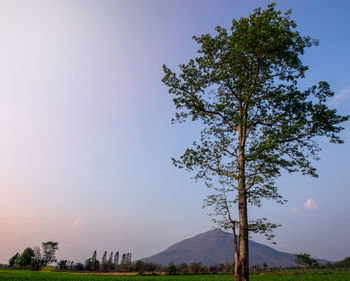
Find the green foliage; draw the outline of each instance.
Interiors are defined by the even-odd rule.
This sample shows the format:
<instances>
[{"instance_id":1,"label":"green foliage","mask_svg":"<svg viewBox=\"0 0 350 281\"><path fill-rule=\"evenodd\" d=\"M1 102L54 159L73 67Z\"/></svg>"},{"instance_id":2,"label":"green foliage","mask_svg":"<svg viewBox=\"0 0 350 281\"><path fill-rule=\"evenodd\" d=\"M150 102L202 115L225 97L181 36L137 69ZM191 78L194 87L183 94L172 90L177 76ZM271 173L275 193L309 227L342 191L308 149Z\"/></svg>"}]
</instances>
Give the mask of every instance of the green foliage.
<instances>
[{"instance_id":1,"label":"green foliage","mask_svg":"<svg viewBox=\"0 0 350 281\"><path fill-rule=\"evenodd\" d=\"M42 267L41 271L46 272L53 272L57 271L55 267L53 266L46 266Z\"/></svg>"},{"instance_id":2,"label":"green foliage","mask_svg":"<svg viewBox=\"0 0 350 281\"><path fill-rule=\"evenodd\" d=\"M33 248L34 256L31 263L31 268L34 270L40 270L42 264L42 260L41 251L40 247L36 246L34 247Z\"/></svg>"},{"instance_id":3,"label":"green foliage","mask_svg":"<svg viewBox=\"0 0 350 281\"><path fill-rule=\"evenodd\" d=\"M135 269L139 274L143 274L144 272L145 263L142 261L140 260L136 262L135 265Z\"/></svg>"},{"instance_id":4,"label":"green foliage","mask_svg":"<svg viewBox=\"0 0 350 281\"><path fill-rule=\"evenodd\" d=\"M58 266L60 270L64 270L68 269L68 260L61 260L58 262Z\"/></svg>"},{"instance_id":5,"label":"green foliage","mask_svg":"<svg viewBox=\"0 0 350 281\"><path fill-rule=\"evenodd\" d=\"M114 263L113 262L113 251L112 253L111 251L110 256L107 263L107 270L110 271L114 271L115 267Z\"/></svg>"},{"instance_id":6,"label":"green foliage","mask_svg":"<svg viewBox=\"0 0 350 281\"><path fill-rule=\"evenodd\" d=\"M132 257L131 253L123 253L122 255L121 262L119 268L120 271L125 272L129 271L130 270L132 265L131 258Z\"/></svg>"},{"instance_id":7,"label":"green foliage","mask_svg":"<svg viewBox=\"0 0 350 281\"><path fill-rule=\"evenodd\" d=\"M22 254L17 258L16 263L18 266L23 267L30 267L32 263L32 261L35 255L33 249L28 247L29 248L26 248Z\"/></svg>"},{"instance_id":8,"label":"green foliage","mask_svg":"<svg viewBox=\"0 0 350 281\"><path fill-rule=\"evenodd\" d=\"M107 257L107 251L105 251L102 258L101 263L101 271L106 271L108 270Z\"/></svg>"},{"instance_id":9,"label":"green foliage","mask_svg":"<svg viewBox=\"0 0 350 281\"><path fill-rule=\"evenodd\" d=\"M172 263L170 264L169 264L166 271L168 275L176 275L178 272L176 266Z\"/></svg>"},{"instance_id":10,"label":"green foliage","mask_svg":"<svg viewBox=\"0 0 350 281\"><path fill-rule=\"evenodd\" d=\"M114 257L114 261L115 269L117 272L119 269L119 251L117 251Z\"/></svg>"},{"instance_id":11,"label":"green foliage","mask_svg":"<svg viewBox=\"0 0 350 281\"><path fill-rule=\"evenodd\" d=\"M96 249L93 253L92 257L88 259L85 261L85 265L87 269L87 270L94 271L98 271L100 268L100 263L97 259L97 253Z\"/></svg>"},{"instance_id":12,"label":"green foliage","mask_svg":"<svg viewBox=\"0 0 350 281\"><path fill-rule=\"evenodd\" d=\"M15 266L23 268L30 268L34 270L39 270L41 266L41 251L39 247L32 247L34 248L27 247L21 255L17 252L15 255L9 259L9 266L11 267Z\"/></svg>"},{"instance_id":13,"label":"green foliage","mask_svg":"<svg viewBox=\"0 0 350 281\"><path fill-rule=\"evenodd\" d=\"M11 267L15 265L18 257L19 257L19 253L17 252L14 256L9 259L9 266Z\"/></svg>"},{"instance_id":14,"label":"green foliage","mask_svg":"<svg viewBox=\"0 0 350 281\"><path fill-rule=\"evenodd\" d=\"M192 37L198 44L198 56L188 62L180 65L179 73L174 72L164 65L164 78L162 79L173 99L177 112L173 121L183 122L187 120L198 121L203 128L199 140L195 141L179 159L173 159L174 165L194 173L194 178L203 180L207 187L213 188L215 192L206 199L204 206L212 207L213 220L220 228L233 230L237 270L235 276L241 280L248 280L248 231L265 235L269 240L273 238L272 230L280 225L269 222L264 218L248 220L247 204L255 205L260 207L263 199L270 199L282 204L286 202L278 192L276 180L284 170L290 173L297 172L317 177L316 169L312 165L312 160L317 160L320 147L316 141L320 137L326 137L333 143L343 143L338 134L344 129L339 125L350 117L338 115L335 109L329 107L327 102L334 94L327 82L321 81L305 90L298 89L298 84L304 77L308 67L302 64L301 58L306 48L318 45L318 41L306 36L302 36L296 29L296 23L290 18L291 10L284 13L275 9L275 4L270 4L265 11L259 8L247 17L233 20L230 30L217 26L215 35L207 34ZM238 206L238 219L232 209L234 205Z\"/></svg>"},{"instance_id":15,"label":"green foliage","mask_svg":"<svg viewBox=\"0 0 350 281\"><path fill-rule=\"evenodd\" d=\"M318 264L317 260L313 259L310 254L304 253L300 253L302 254L295 254L296 260L295 258L295 263L304 267L305 268L307 268L318 265Z\"/></svg>"},{"instance_id":16,"label":"green foliage","mask_svg":"<svg viewBox=\"0 0 350 281\"><path fill-rule=\"evenodd\" d=\"M324 80L302 92L297 86L299 80L303 78L308 67L303 65L300 58L306 48L317 45L318 41L307 36L303 37L295 30L296 24L290 17L290 11L284 14L274 9L274 5L269 5L267 10L256 9L249 17L234 21L229 31L222 27L217 27L215 36L208 34L193 37L199 45L199 56L180 66L180 74L176 74L164 65L164 75L163 81L168 88L178 112L175 120L182 122L189 118L193 120L200 120L204 127L201 133L200 142L195 142L178 160L174 160L175 166L195 172L195 179L204 179L209 187L221 185L229 186L227 192L238 189L239 169L238 155L243 148L244 165L245 195L249 203L260 206L262 198L272 199L283 204L282 196L278 194L275 179L281 175L281 169L317 176L316 171L309 158L317 160L320 148L314 140L315 137L326 136L334 143L343 143L338 134L343 128L338 125L347 120L348 116L337 115L335 109L328 108L327 99L335 94ZM209 197L207 204L222 204ZM237 196L228 202L237 203ZM213 177L217 178L218 182L212 182ZM225 218L222 226L227 227ZM243 133L243 138L238 137Z\"/></svg>"},{"instance_id":17,"label":"green foliage","mask_svg":"<svg viewBox=\"0 0 350 281\"><path fill-rule=\"evenodd\" d=\"M42 258L42 263L44 266L49 264L53 262L57 262L55 254L58 249L58 242L48 241L46 242L42 242L43 255Z\"/></svg>"},{"instance_id":18,"label":"green foliage","mask_svg":"<svg viewBox=\"0 0 350 281\"><path fill-rule=\"evenodd\" d=\"M339 268L337 267L342 268L350 268L350 257L348 257L346 258L341 261L335 262L333 265L333 266Z\"/></svg>"}]
</instances>

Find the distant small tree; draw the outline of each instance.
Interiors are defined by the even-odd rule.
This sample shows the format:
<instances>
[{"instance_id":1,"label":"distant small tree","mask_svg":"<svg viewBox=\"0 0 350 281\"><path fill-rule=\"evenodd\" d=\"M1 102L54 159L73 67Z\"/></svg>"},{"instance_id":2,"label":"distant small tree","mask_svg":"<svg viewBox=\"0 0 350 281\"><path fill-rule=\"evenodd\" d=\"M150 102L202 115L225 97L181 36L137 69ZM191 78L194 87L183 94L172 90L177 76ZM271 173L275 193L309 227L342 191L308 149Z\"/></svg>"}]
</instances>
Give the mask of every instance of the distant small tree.
<instances>
[{"instance_id":1,"label":"distant small tree","mask_svg":"<svg viewBox=\"0 0 350 281\"><path fill-rule=\"evenodd\" d=\"M339 268L350 268L350 256L348 257L347 257L340 261L338 261L334 263L334 267Z\"/></svg>"},{"instance_id":2,"label":"distant small tree","mask_svg":"<svg viewBox=\"0 0 350 281\"><path fill-rule=\"evenodd\" d=\"M101 270L103 271L107 271L108 267L107 262L107 251L105 251L102 258L101 263Z\"/></svg>"},{"instance_id":3,"label":"distant small tree","mask_svg":"<svg viewBox=\"0 0 350 281\"><path fill-rule=\"evenodd\" d=\"M29 248L26 248L22 254L17 258L16 262L18 266L26 268L27 267L31 266L32 259L34 258L34 252L32 248L28 247Z\"/></svg>"},{"instance_id":4,"label":"distant small tree","mask_svg":"<svg viewBox=\"0 0 350 281\"><path fill-rule=\"evenodd\" d=\"M142 261L140 260L136 262L135 265L135 272L136 270L139 274L143 274L144 272L145 263Z\"/></svg>"},{"instance_id":5,"label":"distant small tree","mask_svg":"<svg viewBox=\"0 0 350 281\"><path fill-rule=\"evenodd\" d=\"M68 261L66 260L60 260L58 263L59 269L62 270L66 270L68 267Z\"/></svg>"},{"instance_id":6,"label":"distant small tree","mask_svg":"<svg viewBox=\"0 0 350 281\"><path fill-rule=\"evenodd\" d=\"M115 267L113 261L113 252L111 252L107 263L107 267L108 271L113 271Z\"/></svg>"},{"instance_id":7,"label":"distant small tree","mask_svg":"<svg viewBox=\"0 0 350 281\"><path fill-rule=\"evenodd\" d=\"M144 262L144 267L145 271L153 272L155 271L157 267L156 264L155 264L151 262L148 263L147 261L145 264Z\"/></svg>"},{"instance_id":8,"label":"distant small tree","mask_svg":"<svg viewBox=\"0 0 350 281\"><path fill-rule=\"evenodd\" d=\"M9 266L12 267L15 265L18 258L20 256L18 252L16 254L9 259Z\"/></svg>"},{"instance_id":9,"label":"distant small tree","mask_svg":"<svg viewBox=\"0 0 350 281\"><path fill-rule=\"evenodd\" d=\"M39 270L41 268L42 262L42 258L41 251L40 247L36 246L33 247L34 256L31 263L31 268L34 270Z\"/></svg>"},{"instance_id":10,"label":"distant small tree","mask_svg":"<svg viewBox=\"0 0 350 281\"><path fill-rule=\"evenodd\" d=\"M168 273L166 274L172 275L176 275L177 273L177 269L175 265L173 264L175 263L169 263L166 271Z\"/></svg>"},{"instance_id":11,"label":"distant small tree","mask_svg":"<svg viewBox=\"0 0 350 281\"><path fill-rule=\"evenodd\" d=\"M209 272L212 274L217 274L218 270L218 267L214 265L215 266L210 266L209 268Z\"/></svg>"},{"instance_id":12,"label":"distant small tree","mask_svg":"<svg viewBox=\"0 0 350 281\"><path fill-rule=\"evenodd\" d=\"M132 263L131 259L132 257L131 253L123 253L122 256L120 266L120 271L130 271L131 269Z\"/></svg>"},{"instance_id":13,"label":"distant small tree","mask_svg":"<svg viewBox=\"0 0 350 281\"><path fill-rule=\"evenodd\" d=\"M48 242L42 242L42 247L43 251L42 256L42 263L44 266L49 264L53 262L57 262L55 254L58 249L58 242L50 241L46 241Z\"/></svg>"},{"instance_id":14,"label":"distant small tree","mask_svg":"<svg viewBox=\"0 0 350 281\"><path fill-rule=\"evenodd\" d=\"M81 263L78 263L74 264L73 268L76 270L83 270L84 268L83 264Z\"/></svg>"},{"instance_id":15,"label":"distant small tree","mask_svg":"<svg viewBox=\"0 0 350 281\"><path fill-rule=\"evenodd\" d=\"M220 272L224 272L225 270L225 266L222 262L219 266L219 270Z\"/></svg>"},{"instance_id":16,"label":"distant small tree","mask_svg":"<svg viewBox=\"0 0 350 281\"><path fill-rule=\"evenodd\" d=\"M91 263L92 269L90 270L94 271L98 271L100 268L100 263L98 259L97 258L97 251L95 250L92 256L91 261L92 265Z\"/></svg>"},{"instance_id":17,"label":"distant small tree","mask_svg":"<svg viewBox=\"0 0 350 281\"><path fill-rule=\"evenodd\" d=\"M85 261L85 265L86 269L92 271L96 271L100 269L100 263L97 258L97 254L96 249L93 253L92 257L88 259Z\"/></svg>"},{"instance_id":18,"label":"distant small tree","mask_svg":"<svg viewBox=\"0 0 350 281\"><path fill-rule=\"evenodd\" d=\"M92 271L92 263L91 258L88 258L85 262L85 266L86 270Z\"/></svg>"},{"instance_id":19,"label":"distant small tree","mask_svg":"<svg viewBox=\"0 0 350 281\"><path fill-rule=\"evenodd\" d=\"M187 263L182 263L181 265L180 263L179 270L181 273L182 274L188 274L189 272L189 267Z\"/></svg>"},{"instance_id":20,"label":"distant small tree","mask_svg":"<svg viewBox=\"0 0 350 281\"><path fill-rule=\"evenodd\" d=\"M310 254L304 253L300 253L302 254L295 254L295 263L303 267L304 268L308 268L314 266L316 264L318 264L316 260L312 258Z\"/></svg>"},{"instance_id":21,"label":"distant small tree","mask_svg":"<svg viewBox=\"0 0 350 281\"><path fill-rule=\"evenodd\" d=\"M127 253L127 271L130 271L132 267L132 255L129 251L129 253Z\"/></svg>"},{"instance_id":22,"label":"distant small tree","mask_svg":"<svg viewBox=\"0 0 350 281\"><path fill-rule=\"evenodd\" d=\"M118 271L119 269L119 252L118 250L115 254L114 258L115 270Z\"/></svg>"},{"instance_id":23,"label":"distant small tree","mask_svg":"<svg viewBox=\"0 0 350 281\"><path fill-rule=\"evenodd\" d=\"M209 270L207 266L203 265L202 267L201 265L200 272L202 274L208 274Z\"/></svg>"},{"instance_id":24,"label":"distant small tree","mask_svg":"<svg viewBox=\"0 0 350 281\"><path fill-rule=\"evenodd\" d=\"M123 253L121 258L120 269L122 271L126 271L126 255L127 254Z\"/></svg>"},{"instance_id":25,"label":"distant small tree","mask_svg":"<svg viewBox=\"0 0 350 281\"><path fill-rule=\"evenodd\" d=\"M195 263L193 262L189 264L189 272L193 274L198 274L200 272L201 264L202 263Z\"/></svg>"}]
</instances>

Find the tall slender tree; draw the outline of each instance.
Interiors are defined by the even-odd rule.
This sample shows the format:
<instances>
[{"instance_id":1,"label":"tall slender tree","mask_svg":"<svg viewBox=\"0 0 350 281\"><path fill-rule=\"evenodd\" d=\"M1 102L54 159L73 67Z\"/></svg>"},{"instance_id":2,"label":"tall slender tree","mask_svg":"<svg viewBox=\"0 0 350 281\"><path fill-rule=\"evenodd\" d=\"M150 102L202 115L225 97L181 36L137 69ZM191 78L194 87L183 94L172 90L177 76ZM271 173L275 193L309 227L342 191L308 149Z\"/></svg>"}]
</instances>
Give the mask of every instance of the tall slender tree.
<instances>
[{"instance_id":1,"label":"tall slender tree","mask_svg":"<svg viewBox=\"0 0 350 281\"><path fill-rule=\"evenodd\" d=\"M113 263L113 252L111 252L107 263L108 271L110 271L114 270L115 267Z\"/></svg>"},{"instance_id":2,"label":"tall slender tree","mask_svg":"<svg viewBox=\"0 0 350 281\"><path fill-rule=\"evenodd\" d=\"M58 249L58 242L50 241L46 241L48 242L42 242L42 262L44 266L53 262L57 262L56 257L56 252Z\"/></svg>"},{"instance_id":3,"label":"tall slender tree","mask_svg":"<svg viewBox=\"0 0 350 281\"><path fill-rule=\"evenodd\" d=\"M125 253L123 253L121 258L120 269L122 271L126 271L127 258L127 254Z\"/></svg>"},{"instance_id":4,"label":"tall slender tree","mask_svg":"<svg viewBox=\"0 0 350 281\"><path fill-rule=\"evenodd\" d=\"M198 56L187 63L180 65L180 72L177 74L164 65L164 76L163 81L168 88L178 111L175 120L181 122L189 118L193 121L200 121L203 128L199 138L178 160L174 160L175 166L195 172L195 179L203 179L208 187L214 188L215 192L206 199L205 205L213 207L214 219L222 229L231 229L234 239L235 281L249 281L248 231L266 234L271 239L271 230L278 226L263 219L248 220L248 204L260 206L263 198L284 202L278 191L275 181L281 174L282 170L317 176L316 170L312 165L312 159L317 160L320 147L316 141L318 137L328 137L332 143L342 143L339 134L343 128L339 124L347 120L349 116L339 116L334 109L328 108L327 100L334 95L327 83L322 81L306 90L299 90L298 83L304 76L307 66L303 65L300 58L306 48L317 45L318 41L299 34L295 23L290 17L290 10L283 14L270 4L265 11L259 8L247 17L232 21L232 26L229 31L219 25L214 36L207 34L194 38L199 45ZM237 206L236 213L231 207Z\"/></svg>"},{"instance_id":5,"label":"tall slender tree","mask_svg":"<svg viewBox=\"0 0 350 281\"><path fill-rule=\"evenodd\" d=\"M127 271L130 271L132 267L132 255L129 251L129 253L127 253L126 261L127 267Z\"/></svg>"},{"instance_id":6,"label":"tall slender tree","mask_svg":"<svg viewBox=\"0 0 350 281\"><path fill-rule=\"evenodd\" d=\"M97 253L96 249L93 253L93 255L92 255L90 264L91 264L90 266L92 271L96 271L100 269L100 263L98 259L97 258Z\"/></svg>"},{"instance_id":7,"label":"tall slender tree","mask_svg":"<svg viewBox=\"0 0 350 281\"><path fill-rule=\"evenodd\" d=\"M105 251L102 258L101 263L101 270L103 271L107 271L108 269L107 255L107 251Z\"/></svg>"},{"instance_id":8,"label":"tall slender tree","mask_svg":"<svg viewBox=\"0 0 350 281\"><path fill-rule=\"evenodd\" d=\"M118 250L115 254L114 261L115 266L115 270L118 271L119 269L119 252Z\"/></svg>"}]
</instances>

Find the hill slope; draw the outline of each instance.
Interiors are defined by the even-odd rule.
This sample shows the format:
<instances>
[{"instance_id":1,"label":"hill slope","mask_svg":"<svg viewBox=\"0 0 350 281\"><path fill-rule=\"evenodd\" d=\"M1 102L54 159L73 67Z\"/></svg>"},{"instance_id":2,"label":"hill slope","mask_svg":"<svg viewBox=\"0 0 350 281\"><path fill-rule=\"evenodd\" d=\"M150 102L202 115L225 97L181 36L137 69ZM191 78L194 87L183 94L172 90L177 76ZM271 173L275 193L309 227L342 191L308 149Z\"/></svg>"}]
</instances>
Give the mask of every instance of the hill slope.
<instances>
[{"instance_id":1,"label":"hill slope","mask_svg":"<svg viewBox=\"0 0 350 281\"><path fill-rule=\"evenodd\" d=\"M142 259L144 262L153 262L157 264L167 265L171 262L176 264L196 262L200 262L204 265L213 265L223 263L233 263L234 259L233 246L233 235L222 231L212 230L179 242L171 246L158 254ZM260 244L250 240L249 248L250 262L251 266L259 264L262 265L265 263L269 266L280 266L285 267L295 265L294 260L295 259L294 255L275 250L270 247Z\"/></svg>"}]
</instances>

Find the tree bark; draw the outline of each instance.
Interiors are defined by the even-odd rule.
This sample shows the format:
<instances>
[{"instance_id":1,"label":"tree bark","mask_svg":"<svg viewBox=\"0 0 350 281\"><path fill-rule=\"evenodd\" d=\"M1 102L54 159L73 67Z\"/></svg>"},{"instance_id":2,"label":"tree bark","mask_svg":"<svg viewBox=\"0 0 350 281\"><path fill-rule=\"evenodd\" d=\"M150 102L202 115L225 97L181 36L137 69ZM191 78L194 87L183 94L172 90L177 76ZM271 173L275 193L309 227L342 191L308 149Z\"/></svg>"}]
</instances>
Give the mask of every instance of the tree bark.
<instances>
[{"instance_id":1,"label":"tree bark","mask_svg":"<svg viewBox=\"0 0 350 281\"><path fill-rule=\"evenodd\" d=\"M245 125L246 119L246 108L243 109L241 102L239 108L240 123L239 130L239 150L238 173L238 200L239 222L239 245L238 258L235 262L235 274L234 272L235 281L249 281L249 262L248 239L248 225L247 202L246 191L245 168L245 147L246 129Z\"/></svg>"},{"instance_id":2,"label":"tree bark","mask_svg":"<svg viewBox=\"0 0 350 281\"><path fill-rule=\"evenodd\" d=\"M248 233L247 210L247 206L246 197L242 196L239 200L239 216L240 220L239 227L239 245L238 260L235 260L235 271L234 275L235 277L234 281L249 281L249 262L248 239Z\"/></svg>"}]
</instances>

